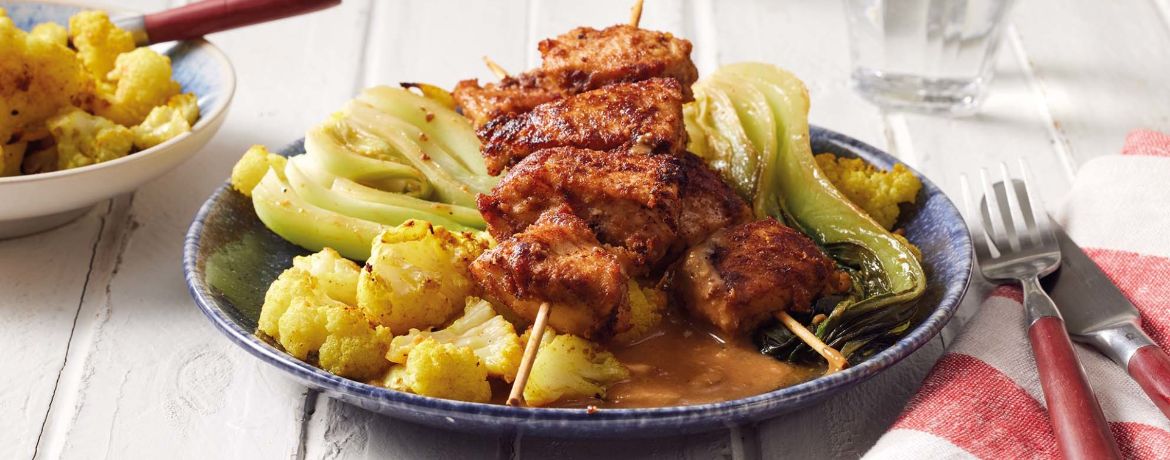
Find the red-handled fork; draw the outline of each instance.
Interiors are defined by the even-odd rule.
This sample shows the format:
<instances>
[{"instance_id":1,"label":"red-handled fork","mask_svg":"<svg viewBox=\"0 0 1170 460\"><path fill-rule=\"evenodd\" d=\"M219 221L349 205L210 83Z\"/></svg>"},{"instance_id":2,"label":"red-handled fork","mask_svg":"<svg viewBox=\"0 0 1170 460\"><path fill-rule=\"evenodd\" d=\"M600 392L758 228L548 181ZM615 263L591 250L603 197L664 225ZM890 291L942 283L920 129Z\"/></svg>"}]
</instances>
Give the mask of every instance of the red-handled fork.
<instances>
[{"instance_id":1,"label":"red-handled fork","mask_svg":"<svg viewBox=\"0 0 1170 460\"><path fill-rule=\"evenodd\" d=\"M144 15L120 17L115 20L116 25L132 33L138 45L142 46L155 43L195 38L211 33L308 13L340 4L342 0L204 0L180 7Z\"/></svg>"},{"instance_id":2,"label":"red-handled fork","mask_svg":"<svg viewBox=\"0 0 1170 460\"><path fill-rule=\"evenodd\" d=\"M1060 266L1061 254L1050 220L1042 205L1027 183L1028 174L1025 164L1021 161L1025 193L1018 193L1016 186L1004 187L1013 183L1005 164L1000 165L1002 182L992 183L986 170L980 170L980 181L984 199L975 205L966 176L961 177L967 212L967 220L981 271L986 279L997 282L1017 281L1022 285L1030 339L1047 407L1060 450L1067 459L1093 459L1120 458L1120 454L1095 396L1078 361L1061 316L1052 300L1040 286L1039 279L1050 274Z\"/></svg>"}]
</instances>

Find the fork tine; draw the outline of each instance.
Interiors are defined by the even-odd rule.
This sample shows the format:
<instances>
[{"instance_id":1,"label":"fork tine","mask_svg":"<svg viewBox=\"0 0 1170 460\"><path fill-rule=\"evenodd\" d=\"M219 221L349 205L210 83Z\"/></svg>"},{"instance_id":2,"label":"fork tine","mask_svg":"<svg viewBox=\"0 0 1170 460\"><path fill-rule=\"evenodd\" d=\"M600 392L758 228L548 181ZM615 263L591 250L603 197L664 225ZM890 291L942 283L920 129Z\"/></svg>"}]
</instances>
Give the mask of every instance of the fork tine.
<instances>
[{"instance_id":1,"label":"fork tine","mask_svg":"<svg viewBox=\"0 0 1170 460\"><path fill-rule=\"evenodd\" d=\"M1003 189L1005 197L1004 203L1006 206L1005 225L1010 225L1013 231L1008 235L1013 250L1018 250L1023 248L1035 230L1034 222L1030 222L1025 217L1019 193L1015 186L1015 182L1012 178L1006 163L1000 162L999 167L1002 180L999 188Z\"/></svg>"},{"instance_id":2,"label":"fork tine","mask_svg":"<svg viewBox=\"0 0 1170 460\"><path fill-rule=\"evenodd\" d=\"M980 175L981 183L984 193L984 199L986 206L981 207L981 214L983 218L983 225L992 246L998 254L1013 250L1006 237L1010 232L1014 232L1014 228L1006 221L1002 212L1003 208L1002 203L1005 198L1000 195L1002 189L997 191L991 181L985 168L980 168Z\"/></svg>"},{"instance_id":3,"label":"fork tine","mask_svg":"<svg viewBox=\"0 0 1170 460\"><path fill-rule=\"evenodd\" d=\"M991 260L993 257L990 252L988 245L988 238L981 223L978 201L972 198L971 188L968 178L966 174L960 174L960 181L964 202L964 210L966 214L966 221L976 255L979 260Z\"/></svg>"},{"instance_id":4,"label":"fork tine","mask_svg":"<svg viewBox=\"0 0 1170 460\"><path fill-rule=\"evenodd\" d=\"M1055 241L1055 236L1053 235L1051 221L1043 202L1034 191L1033 186L1034 180L1025 160L1021 157L1018 161L1021 172L1024 191L1024 198L1028 201L1030 209L1024 211L1026 218L1030 218L1035 226L1035 230L1033 233L1033 239L1036 245L1044 244L1046 239Z\"/></svg>"}]
</instances>

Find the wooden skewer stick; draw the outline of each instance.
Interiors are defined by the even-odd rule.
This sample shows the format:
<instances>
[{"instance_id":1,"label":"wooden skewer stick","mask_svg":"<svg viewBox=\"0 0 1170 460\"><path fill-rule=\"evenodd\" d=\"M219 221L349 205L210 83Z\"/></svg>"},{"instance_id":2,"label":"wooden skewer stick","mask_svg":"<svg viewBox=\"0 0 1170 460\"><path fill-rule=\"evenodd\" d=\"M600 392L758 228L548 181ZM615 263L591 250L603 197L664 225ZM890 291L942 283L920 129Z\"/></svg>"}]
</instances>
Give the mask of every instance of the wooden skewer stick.
<instances>
[{"instance_id":1,"label":"wooden skewer stick","mask_svg":"<svg viewBox=\"0 0 1170 460\"><path fill-rule=\"evenodd\" d=\"M847 361L841 353L832 347L826 344L822 341L813 333L784 311L779 311L775 315L785 326L799 338L815 350L827 360L828 364L827 375L841 370L847 365Z\"/></svg>"},{"instance_id":2,"label":"wooden skewer stick","mask_svg":"<svg viewBox=\"0 0 1170 460\"><path fill-rule=\"evenodd\" d=\"M507 400L507 406L520 406L523 402L523 392L545 331L550 307L546 301L540 305L515 379L509 396Z\"/></svg>"},{"instance_id":3,"label":"wooden skewer stick","mask_svg":"<svg viewBox=\"0 0 1170 460\"><path fill-rule=\"evenodd\" d=\"M497 77L501 78L505 78L509 76L508 72L497 63L488 57L483 55L483 61L487 66Z\"/></svg>"},{"instance_id":4,"label":"wooden skewer stick","mask_svg":"<svg viewBox=\"0 0 1170 460\"><path fill-rule=\"evenodd\" d=\"M639 26L643 8L643 0L636 0L631 10L629 25L635 28Z\"/></svg>"}]
</instances>

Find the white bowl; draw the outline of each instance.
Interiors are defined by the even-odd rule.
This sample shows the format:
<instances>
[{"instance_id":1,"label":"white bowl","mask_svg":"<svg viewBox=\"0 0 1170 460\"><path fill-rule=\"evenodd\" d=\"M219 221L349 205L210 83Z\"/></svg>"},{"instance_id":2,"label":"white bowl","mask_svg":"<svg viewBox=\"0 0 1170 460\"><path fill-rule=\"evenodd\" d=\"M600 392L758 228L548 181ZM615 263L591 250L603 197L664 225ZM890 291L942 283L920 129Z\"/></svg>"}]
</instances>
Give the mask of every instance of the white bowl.
<instances>
[{"instance_id":1,"label":"white bowl","mask_svg":"<svg viewBox=\"0 0 1170 460\"><path fill-rule=\"evenodd\" d=\"M39 174L8 177L0 177L0 238L21 236L53 228L77 218L97 203L130 191L176 167L199 151L220 128L226 116L235 88L235 74L224 52L205 40L193 40L154 46L155 50L170 57L174 71L173 76L185 92L191 92L197 95L201 116L191 131L159 145L116 160L78 168ZM84 8L79 6L45 3L0 2L17 26L27 30L37 23L49 21L66 24L69 16Z\"/></svg>"}]
</instances>

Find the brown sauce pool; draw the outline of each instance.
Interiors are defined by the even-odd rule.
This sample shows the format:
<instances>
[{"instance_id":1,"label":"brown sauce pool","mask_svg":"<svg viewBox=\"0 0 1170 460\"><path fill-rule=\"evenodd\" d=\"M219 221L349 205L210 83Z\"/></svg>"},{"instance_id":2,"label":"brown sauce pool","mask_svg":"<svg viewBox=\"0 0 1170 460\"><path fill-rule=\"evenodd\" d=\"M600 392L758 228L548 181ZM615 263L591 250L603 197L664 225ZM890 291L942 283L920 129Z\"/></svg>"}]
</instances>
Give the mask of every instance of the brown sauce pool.
<instances>
[{"instance_id":1,"label":"brown sauce pool","mask_svg":"<svg viewBox=\"0 0 1170 460\"><path fill-rule=\"evenodd\" d=\"M699 404L726 401L760 394L809 380L821 374L824 370L782 362L760 353L746 338L726 339L715 334L710 328L677 314L668 314L658 327L641 340L628 345L610 344L608 348L630 371L630 379L613 385L608 390L604 400L593 398L557 402L554 407L584 408L590 406L602 408L641 408Z\"/></svg>"}]
</instances>

